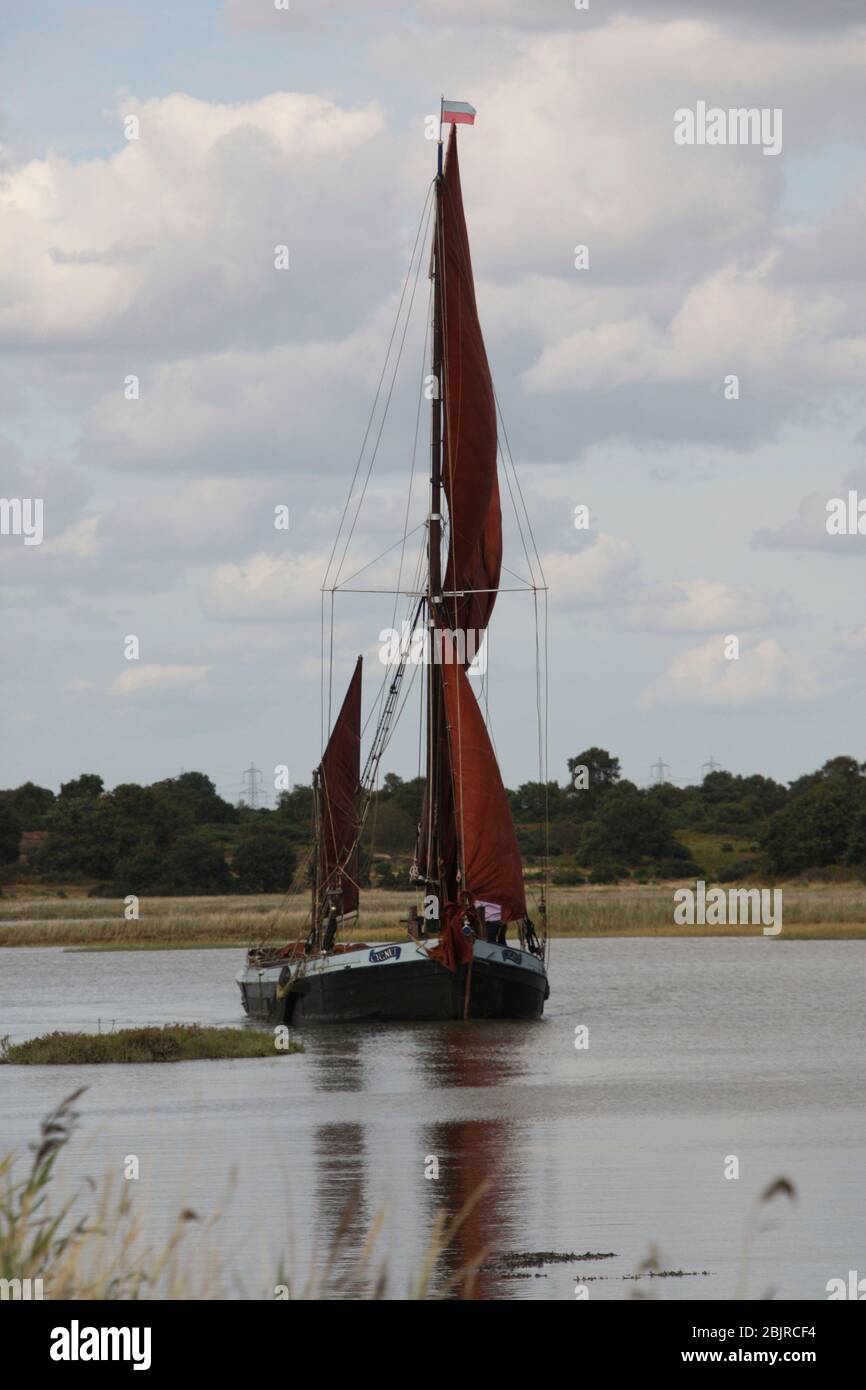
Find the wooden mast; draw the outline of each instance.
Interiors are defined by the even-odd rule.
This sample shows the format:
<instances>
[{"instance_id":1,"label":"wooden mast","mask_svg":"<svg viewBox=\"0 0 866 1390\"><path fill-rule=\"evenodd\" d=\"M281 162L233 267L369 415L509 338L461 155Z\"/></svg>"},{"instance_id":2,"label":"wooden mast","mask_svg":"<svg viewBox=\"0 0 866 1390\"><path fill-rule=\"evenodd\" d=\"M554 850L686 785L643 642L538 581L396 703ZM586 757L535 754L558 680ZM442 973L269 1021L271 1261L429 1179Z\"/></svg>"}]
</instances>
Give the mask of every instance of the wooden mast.
<instances>
[{"instance_id":1,"label":"wooden mast","mask_svg":"<svg viewBox=\"0 0 866 1390\"><path fill-rule=\"evenodd\" d=\"M316 952L319 946L320 930L319 895L319 873L321 842L320 789L320 770L318 766L313 772L313 816L314 844L311 877L311 927L308 941L311 951Z\"/></svg>"},{"instance_id":2,"label":"wooden mast","mask_svg":"<svg viewBox=\"0 0 866 1390\"><path fill-rule=\"evenodd\" d=\"M431 451L430 506L428 523L427 650L427 775L429 818L426 857L428 875L434 875L440 915L442 906L441 898L439 828L439 785L440 751L439 746L441 693L441 673L435 660L437 616L442 604L441 543L442 533L442 432L443 360L441 257L441 210L443 167L442 102L440 98L440 120L437 150L437 172L434 189L434 224L431 275L433 283L433 314L431 364L435 387L431 403Z\"/></svg>"}]
</instances>

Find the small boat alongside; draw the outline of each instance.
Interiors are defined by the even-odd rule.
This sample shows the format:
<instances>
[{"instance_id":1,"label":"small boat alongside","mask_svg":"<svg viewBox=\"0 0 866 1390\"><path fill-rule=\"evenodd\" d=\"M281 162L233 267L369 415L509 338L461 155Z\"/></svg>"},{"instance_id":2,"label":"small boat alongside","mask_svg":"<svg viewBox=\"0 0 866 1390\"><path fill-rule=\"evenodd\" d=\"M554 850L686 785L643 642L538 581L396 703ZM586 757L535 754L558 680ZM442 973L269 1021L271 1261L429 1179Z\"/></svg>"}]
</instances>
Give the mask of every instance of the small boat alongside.
<instances>
[{"instance_id":1,"label":"small boat alongside","mask_svg":"<svg viewBox=\"0 0 866 1390\"><path fill-rule=\"evenodd\" d=\"M383 659L385 675L367 720L374 730L362 769L362 659L359 655L341 706L330 728L322 759L313 776L314 823L309 872L311 903L306 936L277 949L255 946L236 978L248 1017L263 1024L468 1019L539 1019L547 997L546 862L536 890L535 926L529 912L521 855L488 724L489 681L481 703L471 686L500 587L503 545L498 466L497 404L478 315L460 180L455 124L473 122L474 113L462 103L443 103L437 164L428 215L432 217L430 347L427 398L431 401L430 476L415 582L403 588L401 559L394 600L405 599L409 637ZM415 897L402 940L365 943L359 921L360 846L375 792L380 762L420 671L418 748L423 750L424 792L410 875ZM516 576L533 599L536 626L535 659L539 661L538 608L547 593L533 541L534 558L523 542L528 579ZM547 678L536 668L535 708L538 722L539 783L547 786L542 691ZM333 599L345 585L329 566L322 592L331 595L331 632L323 635L322 651L334 651ZM518 514L518 534L531 534L528 517ZM442 123L452 125L443 164ZM382 593L352 585L351 592ZM339 565L344 561L356 514Z\"/></svg>"}]
</instances>

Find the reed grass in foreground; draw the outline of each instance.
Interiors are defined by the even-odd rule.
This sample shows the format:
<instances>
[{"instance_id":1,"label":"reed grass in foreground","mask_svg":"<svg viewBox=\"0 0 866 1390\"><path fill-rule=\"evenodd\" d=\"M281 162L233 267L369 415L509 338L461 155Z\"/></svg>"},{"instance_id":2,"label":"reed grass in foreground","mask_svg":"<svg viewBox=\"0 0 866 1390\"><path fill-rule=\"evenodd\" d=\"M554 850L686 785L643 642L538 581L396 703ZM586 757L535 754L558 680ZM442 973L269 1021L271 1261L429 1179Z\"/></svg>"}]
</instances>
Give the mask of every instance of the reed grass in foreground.
<instances>
[{"instance_id":1,"label":"reed grass in foreground","mask_svg":"<svg viewBox=\"0 0 866 1390\"><path fill-rule=\"evenodd\" d=\"M128 1182L116 1199L109 1177L98 1186L87 1179L82 1194L54 1206L55 1164L72 1137L80 1115L75 1108L85 1088L72 1093L42 1121L39 1140L30 1146L33 1157L25 1177L13 1176L13 1153L0 1158L0 1281L42 1280L45 1297L52 1300L207 1299L247 1297L272 1300L372 1300L391 1296L387 1262L376 1253L385 1212L376 1215L359 1249L354 1236L359 1196L350 1194L331 1236L304 1277L295 1277L281 1265L263 1275L263 1285L249 1290L237 1276L235 1256L228 1263L211 1241L220 1216L203 1217L189 1209L180 1211L170 1233L157 1248L145 1241ZM455 1268L453 1245L464 1222L493 1184L487 1178L453 1219L443 1209L432 1219L428 1243L404 1297L412 1299L473 1298L478 1271L488 1253L486 1247Z\"/></svg>"},{"instance_id":2,"label":"reed grass in foreground","mask_svg":"<svg viewBox=\"0 0 866 1390\"><path fill-rule=\"evenodd\" d=\"M278 945L307 933L307 905L298 898L264 894L260 897L166 898L141 899L139 919L126 921L122 899L0 899L0 946L81 946L104 949L242 947L262 941ZM550 898L549 927L552 937L753 935L756 927L678 926L673 920L675 883L640 886L554 887ZM866 937L866 887L862 884L811 884L783 883L783 929L779 939L849 939ZM403 939L411 893L375 889L362 892L360 921L353 932L354 938L375 941ZM530 889L530 913L538 920Z\"/></svg>"},{"instance_id":3,"label":"reed grass in foreground","mask_svg":"<svg viewBox=\"0 0 866 1390\"><path fill-rule=\"evenodd\" d=\"M270 1300L377 1300L392 1296L387 1263L375 1250L385 1219L380 1208L360 1246L355 1234L358 1194L350 1194L322 1254L312 1259L308 1275L297 1280L280 1264L255 1291L245 1288L232 1267L231 1286L226 1288L227 1264L210 1242L219 1217L202 1218L192 1209L183 1209L159 1247L145 1243L128 1182L115 1200L110 1177L98 1186L87 1178L85 1204L76 1196L54 1206L55 1164L74 1133L79 1116L74 1107L85 1091L83 1087L66 1098L41 1123L39 1140L30 1146L33 1157L25 1177L13 1176L13 1154L0 1158L0 1280L19 1287L27 1280L42 1280L42 1296L54 1300L181 1300L249 1297ZM498 1252L483 1246L459 1259L454 1251L469 1216L496 1183L492 1175L482 1181L454 1217L441 1207L432 1220L428 1242L403 1298L425 1300L476 1297L479 1276L488 1271L519 1270L613 1258L616 1252ZM783 1197L793 1205L797 1195L792 1180L780 1175L755 1198L748 1220L735 1299L749 1298L748 1278L753 1247L767 1226L763 1219L769 1206ZM634 1273L621 1275L625 1297L654 1297L658 1290L648 1281L687 1276L686 1271L664 1269L657 1248L653 1247ZM764 1290L763 1299L773 1299L774 1288ZM587 1281L586 1274L574 1274L573 1280ZM708 1270L688 1272L706 1277Z\"/></svg>"},{"instance_id":4,"label":"reed grass in foreground","mask_svg":"<svg viewBox=\"0 0 866 1390\"><path fill-rule=\"evenodd\" d=\"M301 1043L291 1040L277 1048L274 1035L266 1031L173 1024L160 1027L129 1028L105 1033L73 1033L57 1031L13 1045L6 1037L0 1039L0 1064L71 1065L114 1063L161 1063L211 1059L258 1058L304 1051Z\"/></svg>"}]
</instances>

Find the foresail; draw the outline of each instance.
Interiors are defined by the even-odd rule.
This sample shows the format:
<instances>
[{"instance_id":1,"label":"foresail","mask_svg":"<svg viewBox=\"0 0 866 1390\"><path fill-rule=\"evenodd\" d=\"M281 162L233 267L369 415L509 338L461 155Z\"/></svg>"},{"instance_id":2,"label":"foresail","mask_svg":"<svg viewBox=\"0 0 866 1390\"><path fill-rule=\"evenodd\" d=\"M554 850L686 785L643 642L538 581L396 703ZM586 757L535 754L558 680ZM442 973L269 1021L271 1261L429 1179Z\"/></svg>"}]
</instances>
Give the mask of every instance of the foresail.
<instances>
[{"instance_id":1,"label":"foresail","mask_svg":"<svg viewBox=\"0 0 866 1390\"><path fill-rule=\"evenodd\" d=\"M347 913L358 908L358 837L360 777L362 659L359 655L354 672L319 768L319 818L318 893L320 905L326 910L329 896L338 910Z\"/></svg>"}]
</instances>

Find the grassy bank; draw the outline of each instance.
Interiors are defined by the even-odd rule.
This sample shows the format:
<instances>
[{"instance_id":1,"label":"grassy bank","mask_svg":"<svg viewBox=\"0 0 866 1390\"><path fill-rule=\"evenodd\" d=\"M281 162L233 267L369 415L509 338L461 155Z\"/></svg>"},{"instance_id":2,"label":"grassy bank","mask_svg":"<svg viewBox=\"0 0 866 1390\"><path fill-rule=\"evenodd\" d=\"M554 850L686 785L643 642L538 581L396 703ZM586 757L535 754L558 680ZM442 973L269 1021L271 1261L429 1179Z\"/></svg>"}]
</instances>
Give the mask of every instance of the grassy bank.
<instances>
[{"instance_id":1,"label":"grassy bank","mask_svg":"<svg viewBox=\"0 0 866 1390\"><path fill-rule=\"evenodd\" d=\"M7 1038L0 1039L0 1064L48 1065L72 1065L114 1063L158 1063L213 1059L268 1057L303 1051L302 1045L293 1041L278 1049L273 1034L251 1030L174 1024L161 1027L132 1028L97 1034L53 1032L18 1044L10 1044Z\"/></svg>"},{"instance_id":2,"label":"grassy bank","mask_svg":"<svg viewBox=\"0 0 866 1390\"><path fill-rule=\"evenodd\" d=\"M139 920L125 920L123 900L9 895L0 900L0 947L56 946L102 950L243 947L263 940L277 944L306 933L307 899L263 895L259 897L142 898ZM550 904L550 933L555 937L754 935L756 927L677 926L673 919L675 883L638 886L554 887ZM866 937L866 886L860 883L800 884L782 884L783 928L780 939L849 939ZM372 941L401 939L406 933L399 921L405 918L412 899L409 892L378 889L362 892L361 918L355 936ZM529 911L538 919L532 900Z\"/></svg>"}]
</instances>

